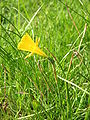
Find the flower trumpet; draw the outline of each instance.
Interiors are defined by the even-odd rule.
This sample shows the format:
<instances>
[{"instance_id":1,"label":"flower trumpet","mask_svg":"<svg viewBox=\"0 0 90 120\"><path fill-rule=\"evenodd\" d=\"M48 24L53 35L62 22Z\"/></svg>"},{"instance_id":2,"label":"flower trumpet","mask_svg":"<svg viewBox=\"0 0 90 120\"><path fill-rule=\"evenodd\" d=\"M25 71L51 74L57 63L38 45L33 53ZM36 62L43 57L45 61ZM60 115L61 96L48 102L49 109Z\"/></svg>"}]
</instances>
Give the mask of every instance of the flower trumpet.
<instances>
[{"instance_id":1,"label":"flower trumpet","mask_svg":"<svg viewBox=\"0 0 90 120\"><path fill-rule=\"evenodd\" d=\"M32 52L30 54L25 57L25 60L28 56L29 57L35 53L36 54L40 55L41 56L48 57L38 46L40 39L37 39L36 37L36 42L33 41L31 37L30 37L28 33L26 33L21 39L21 40L18 44L18 49L20 50Z\"/></svg>"}]
</instances>

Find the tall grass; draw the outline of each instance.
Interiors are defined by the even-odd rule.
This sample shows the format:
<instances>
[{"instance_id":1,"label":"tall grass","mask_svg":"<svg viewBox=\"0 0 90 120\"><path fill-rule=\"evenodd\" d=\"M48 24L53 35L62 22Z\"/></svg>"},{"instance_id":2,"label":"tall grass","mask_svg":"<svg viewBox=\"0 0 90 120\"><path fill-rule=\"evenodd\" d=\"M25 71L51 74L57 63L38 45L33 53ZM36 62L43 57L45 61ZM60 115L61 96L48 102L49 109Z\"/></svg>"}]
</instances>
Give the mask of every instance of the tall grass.
<instances>
[{"instance_id":1,"label":"tall grass","mask_svg":"<svg viewBox=\"0 0 90 120\"><path fill-rule=\"evenodd\" d=\"M34 0L28 1L18 0L18 2L9 0L7 1L1 1L0 8L1 6L0 19L0 117L2 120L17 119L30 119L45 120L43 119L52 120L81 120L86 119L84 120L89 120L90 116L90 71L89 73L90 64L89 66L90 60L90 40L89 42L90 37L89 33L90 29L89 10L89 0L85 1L84 0L72 1L45 1L40 0L32 1ZM34 41L36 36L40 37L40 47L49 57L49 59L46 59L37 55L32 56L24 61L24 57L28 54L28 52L20 51L16 48L18 44L25 32L28 32Z\"/></svg>"}]
</instances>

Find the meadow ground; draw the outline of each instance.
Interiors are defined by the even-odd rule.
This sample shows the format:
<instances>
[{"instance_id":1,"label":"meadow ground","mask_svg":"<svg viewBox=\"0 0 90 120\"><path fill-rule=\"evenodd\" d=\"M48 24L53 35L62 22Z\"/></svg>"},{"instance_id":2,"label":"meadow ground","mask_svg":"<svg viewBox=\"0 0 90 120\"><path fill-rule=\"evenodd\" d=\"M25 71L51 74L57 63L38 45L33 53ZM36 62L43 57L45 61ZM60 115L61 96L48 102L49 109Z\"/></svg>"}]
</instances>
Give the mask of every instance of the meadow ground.
<instances>
[{"instance_id":1,"label":"meadow ground","mask_svg":"<svg viewBox=\"0 0 90 120\"><path fill-rule=\"evenodd\" d=\"M32 120L90 120L90 1L80 0L34 0L0 0L0 120L11 120L15 119L27 120L25 119ZM17 49L18 44L21 40L22 36L26 34L26 31L35 42L36 37L40 38L39 48L43 51L49 58L37 55L39 54L35 54L25 59L24 58L29 52L23 51Z\"/></svg>"}]
</instances>

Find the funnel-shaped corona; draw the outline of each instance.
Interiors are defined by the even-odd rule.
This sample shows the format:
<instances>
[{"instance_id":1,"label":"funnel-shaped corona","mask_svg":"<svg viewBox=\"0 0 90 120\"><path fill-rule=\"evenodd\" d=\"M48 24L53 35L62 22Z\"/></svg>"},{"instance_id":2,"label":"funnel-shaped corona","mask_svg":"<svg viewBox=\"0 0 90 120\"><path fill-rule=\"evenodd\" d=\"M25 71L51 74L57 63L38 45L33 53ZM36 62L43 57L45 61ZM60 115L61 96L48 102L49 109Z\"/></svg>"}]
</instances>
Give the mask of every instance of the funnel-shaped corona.
<instances>
[{"instance_id":1,"label":"funnel-shaped corona","mask_svg":"<svg viewBox=\"0 0 90 120\"><path fill-rule=\"evenodd\" d=\"M18 44L18 49L20 50L32 52L30 54L25 57L25 58L29 57L35 53L41 56L48 57L38 46L38 44L40 40L39 41L36 37L36 43L34 43L34 42L31 37L30 37L28 33L26 33L22 38L20 42Z\"/></svg>"}]
</instances>

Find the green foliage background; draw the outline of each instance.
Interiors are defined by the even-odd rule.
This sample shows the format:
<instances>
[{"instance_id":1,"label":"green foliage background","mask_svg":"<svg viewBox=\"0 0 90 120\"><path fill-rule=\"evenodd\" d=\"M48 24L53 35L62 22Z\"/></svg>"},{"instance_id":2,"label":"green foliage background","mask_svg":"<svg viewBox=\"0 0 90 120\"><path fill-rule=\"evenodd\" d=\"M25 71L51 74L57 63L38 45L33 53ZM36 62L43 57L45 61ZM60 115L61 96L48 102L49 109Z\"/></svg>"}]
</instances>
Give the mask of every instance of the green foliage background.
<instances>
[{"instance_id":1,"label":"green foliage background","mask_svg":"<svg viewBox=\"0 0 90 120\"><path fill-rule=\"evenodd\" d=\"M26 0L28 1L22 0L0 0L0 45L0 116L1 120L23 119L42 120L46 119L49 120L89 120L90 116L90 1L78 0L70 0L66 1L56 0ZM40 43L39 47L50 57L56 62L52 63L47 59L44 58L37 55L32 56L24 61L24 57L29 53L22 51L17 50L17 46L22 37L27 31L34 40L36 36L40 38ZM85 26L87 24L87 28L79 51L78 50ZM63 77L66 80L70 81L78 86L76 87L65 81L63 81ZM41 7L41 8L35 16L35 12ZM57 60L56 61L52 55L53 54ZM70 17L70 13L73 19L73 21ZM77 31L75 27L79 28ZM78 87L82 88L83 89L78 89ZM55 71L56 69L56 77L55 75ZM55 79L57 79L57 84L55 80ZM55 70L54 68L55 64Z\"/></svg>"}]
</instances>

